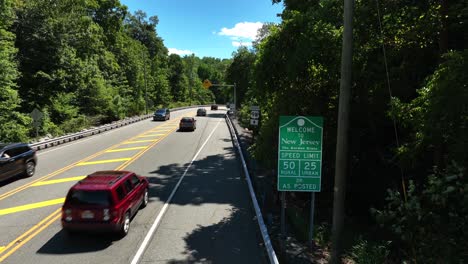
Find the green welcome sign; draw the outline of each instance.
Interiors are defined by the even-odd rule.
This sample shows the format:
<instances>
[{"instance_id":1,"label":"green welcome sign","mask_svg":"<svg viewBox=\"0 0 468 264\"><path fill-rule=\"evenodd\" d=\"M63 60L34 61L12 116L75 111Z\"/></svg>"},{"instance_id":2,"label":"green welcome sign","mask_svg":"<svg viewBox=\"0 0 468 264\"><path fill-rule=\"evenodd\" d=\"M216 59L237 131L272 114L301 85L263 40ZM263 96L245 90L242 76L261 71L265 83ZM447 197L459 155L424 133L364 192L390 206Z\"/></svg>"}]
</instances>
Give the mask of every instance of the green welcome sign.
<instances>
[{"instance_id":1,"label":"green welcome sign","mask_svg":"<svg viewBox=\"0 0 468 264\"><path fill-rule=\"evenodd\" d=\"M323 125L323 117L305 116L280 116L279 135L278 162L278 191L285 191L320 192L321 188L322 143Z\"/></svg>"}]
</instances>

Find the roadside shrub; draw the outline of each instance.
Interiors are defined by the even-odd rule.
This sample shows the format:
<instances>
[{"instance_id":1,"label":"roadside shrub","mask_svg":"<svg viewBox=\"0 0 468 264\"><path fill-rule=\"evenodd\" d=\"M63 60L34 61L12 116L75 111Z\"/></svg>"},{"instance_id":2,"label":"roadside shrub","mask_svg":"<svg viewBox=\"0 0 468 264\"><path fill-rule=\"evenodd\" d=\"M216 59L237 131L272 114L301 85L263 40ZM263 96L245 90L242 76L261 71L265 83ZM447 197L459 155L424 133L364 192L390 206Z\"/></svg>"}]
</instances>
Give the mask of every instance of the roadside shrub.
<instances>
[{"instance_id":1,"label":"roadside shrub","mask_svg":"<svg viewBox=\"0 0 468 264\"><path fill-rule=\"evenodd\" d=\"M60 126L61 130L65 133L71 133L79 131L82 129L87 128L90 126L90 123L86 116L82 115L75 118L68 120L64 121Z\"/></svg>"},{"instance_id":2,"label":"roadside shrub","mask_svg":"<svg viewBox=\"0 0 468 264\"><path fill-rule=\"evenodd\" d=\"M49 109L46 107L42 109L43 115L43 117L41 125L38 132L39 133L39 137L42 135L50 135L54 137L59 136L64 134L60 127L55 124L51 119L50 117L50 113ZM32 132L34 138L36 135L36 131L30 131Z\"/></svg>"},{"instance_id":3,"label":"roadside shrub","mask_svg":"<svg viewBox=\"0 0 468 264\"><path fill-rule=\"evenodd\" d=\"M389 242L380 243L378 242L370 242L360 237L355 245L351 248L350 253L350 257L355 263L364 264L379 264L388 263L388 258L390 251L388 248Z\"/></svg>"},{"instance_id":4,"label":"roadside shrub","mask_svg":"<svg viewBox=\"0 0 468 264\"><path fill-rule=\"evenodd\" d=\"M29 128L32 121L30 117L21 114L17 112L12 112L9 116L10 119L5 118L0 116L0 141L5 142L26 142L28 139L28 134L30 130Z\"/></svg>"},{"instance_id":5,"label":"roadside shrub","mask_svg":"<svg viewBox=\"0 0 468 264\"><path fill-rule=\"evenodd\" d=\"M323 248L328 247L331 239L331 228L329 223L325 222L324 222L319 225L315 227L314 234L314 240L317 245Z\"/></svg>"},{"instance_id":6,"label":"roadside shrub","mask_svg":"<svg viewBox=\"0 0 468 264\"><path fill-rule=\"evenodd\" d=\"M468 257L468 182L465 170L454 164L444 171L439 171L435 169L433 174L429 175L427 182L424 186L417 186L410 180L406 203L399 192L389 190L387 199L388 203L384 211L373 210L377 220L383 227L387 228L395 234L401 243L400 249L408 260L415 263L468 263Z\"/></svg>"}]
</instances>

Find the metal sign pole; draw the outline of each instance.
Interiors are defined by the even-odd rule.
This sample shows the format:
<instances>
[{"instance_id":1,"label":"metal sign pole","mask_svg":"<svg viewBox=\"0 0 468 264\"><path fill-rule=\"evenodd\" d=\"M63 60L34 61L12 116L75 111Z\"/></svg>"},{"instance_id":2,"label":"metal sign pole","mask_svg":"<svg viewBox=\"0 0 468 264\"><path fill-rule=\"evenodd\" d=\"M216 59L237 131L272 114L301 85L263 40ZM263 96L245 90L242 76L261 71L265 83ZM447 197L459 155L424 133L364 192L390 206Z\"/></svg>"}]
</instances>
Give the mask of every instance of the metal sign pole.
<instances>
[{"instance_id":1,"label":"metal sign pole","mask_svg":"<svg viewBox=\"0 0 468 264\"><path fill-rule=\"evenodd\" d=\"M285 216L286 200L286 192L282 191L284 192L281 192L281 230L282 242L286 237L285 218Z\"/></svg>"},{"instance_id":2,"label":"metal sign pole","mask_svg":"<svg viewBox=\"0 0 468 264\"><path fill-rule=\"evenodd\" d=\"M312 192L311 195L311 204L310 221L309 239L309 244L313 249L314 245L314 221L315 203L315 192Z\"/></svg>"}]
</instances>

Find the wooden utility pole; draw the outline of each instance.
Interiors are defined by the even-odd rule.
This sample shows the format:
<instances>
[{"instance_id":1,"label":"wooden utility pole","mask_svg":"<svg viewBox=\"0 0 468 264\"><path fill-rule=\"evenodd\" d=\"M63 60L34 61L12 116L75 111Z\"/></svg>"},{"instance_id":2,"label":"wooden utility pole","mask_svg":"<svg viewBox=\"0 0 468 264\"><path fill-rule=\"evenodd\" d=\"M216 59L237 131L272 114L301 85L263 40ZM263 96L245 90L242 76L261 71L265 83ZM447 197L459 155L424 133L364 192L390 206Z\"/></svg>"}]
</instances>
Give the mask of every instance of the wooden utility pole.
<instances>
[{"instance_id":1,"label":"wooden utility pole","mask_svg":"<svg viewBox=\"0 0 468 264\"><path fill-rule=\"evenodd\" d=\"M348 132L349 122L350 100L352 72L352 51L353 29L353 18L354 0L344 0L344 26L341 65L341 77L340 86L339 105L337 139L336 153L335 172L334 195L333 216L332 239L332 250L330 263L335 264L341 263L343 223L344 219L345 207L346 179L346 174L348 159L347 151L348 147Z\"/></svg>"}]
</instances>

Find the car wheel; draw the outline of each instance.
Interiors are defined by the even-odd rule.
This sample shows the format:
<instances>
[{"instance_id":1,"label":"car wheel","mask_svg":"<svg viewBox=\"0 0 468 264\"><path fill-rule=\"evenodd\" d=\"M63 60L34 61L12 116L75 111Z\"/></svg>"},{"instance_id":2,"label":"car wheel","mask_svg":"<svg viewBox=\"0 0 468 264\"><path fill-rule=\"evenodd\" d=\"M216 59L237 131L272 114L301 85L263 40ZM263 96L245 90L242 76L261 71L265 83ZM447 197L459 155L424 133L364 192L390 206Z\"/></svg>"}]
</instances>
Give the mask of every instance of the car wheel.
<instances>
[{"instance_id":1,"label":"car wheel","mask_svg":"<svg viewBox=\"0 0 468 264\"><path fill-rule=\"evenodd\" d=\"M120 231L120 235L123 237L127 235L129 231L130 227L130 214L131 213L127 212L124 217L123 223L122 223Z\"/></svg>"},{"instance_id":2,"label":"car wheel","mask_svg":"<svg viewBox=\"0 0 468 264\"><path fill-rule=\"evenodd\" d=\"M26 167L24 173L25 176L28 177L32 177L34 175L35 171L35 163L31 161L30 161L26 163Z\"/></svg>"},{"instance_id":3,"label":"car wheel","mask_svg":"<svg viewBox=\"0 0 468 264\"><path fill-rule=\"evenodd\" d=\"M146 207L149 201L149 198L148 189L145 189L144 195L143 197L143 201L141 207L142 208Z\"/></svg>"}]
</instances>

